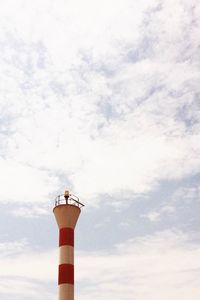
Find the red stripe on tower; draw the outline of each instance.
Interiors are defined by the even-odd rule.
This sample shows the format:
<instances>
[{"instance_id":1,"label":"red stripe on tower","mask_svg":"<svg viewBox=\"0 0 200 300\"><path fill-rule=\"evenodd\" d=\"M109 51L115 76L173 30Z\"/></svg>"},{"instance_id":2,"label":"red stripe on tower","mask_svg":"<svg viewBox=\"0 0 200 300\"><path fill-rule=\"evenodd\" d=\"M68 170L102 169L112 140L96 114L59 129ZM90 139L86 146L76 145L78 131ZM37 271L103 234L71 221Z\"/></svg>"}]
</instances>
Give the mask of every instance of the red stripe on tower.
<instances>
[{"instance_id":1,"label":"red stripe on tower","mask_svg":"<svg viewBox=\"0 0 200 300\"><path fill-rule=\"evenodd\" d=\"M61 228L59 231L59 246L63 246L66 245L75 247L74 246L74 229L72 228L67 227L65 228Z\"/></svg>"},{"instance_id":2,"label":"red stripe on tower","mask_svg":"<svg viewBox=\"0 0 200 300\"><path fill-rule=\"evenodd\" d=\"M74 265L70 264L62 264L60 265L59 266L59 270L58 281L58 285L66 283L74 285Z\"/></svg>"}]
</instances>

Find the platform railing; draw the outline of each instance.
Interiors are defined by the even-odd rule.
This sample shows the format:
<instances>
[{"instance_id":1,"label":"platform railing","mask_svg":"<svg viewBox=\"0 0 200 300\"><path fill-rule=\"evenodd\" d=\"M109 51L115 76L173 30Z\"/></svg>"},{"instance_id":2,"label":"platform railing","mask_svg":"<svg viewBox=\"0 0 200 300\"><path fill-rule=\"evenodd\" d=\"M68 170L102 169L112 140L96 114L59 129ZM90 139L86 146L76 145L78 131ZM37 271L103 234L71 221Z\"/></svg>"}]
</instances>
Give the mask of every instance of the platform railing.
<instances>
[{"instance_id":1,"label":"platform railing","mask_svg":"<svg viewBox=\"0 0 200 300\"><path fill-rule=\"evenodd\" d=\"M55 206L67 204L76 206L80 208L84 206L85 205L80 202L78 197L74 195L69 195L69 197L68 198L64 197L64 194L60 195L58 195L55 199Z\"/></svg>"}]
</instances>

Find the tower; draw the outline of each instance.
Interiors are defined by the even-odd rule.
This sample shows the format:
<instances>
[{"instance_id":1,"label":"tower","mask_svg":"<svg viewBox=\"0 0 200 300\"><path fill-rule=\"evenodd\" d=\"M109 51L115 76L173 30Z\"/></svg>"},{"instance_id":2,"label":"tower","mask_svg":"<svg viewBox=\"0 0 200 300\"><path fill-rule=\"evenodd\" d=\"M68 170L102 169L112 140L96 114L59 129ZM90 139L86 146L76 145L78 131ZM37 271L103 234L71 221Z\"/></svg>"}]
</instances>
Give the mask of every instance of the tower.
<instances>
[{"instance_id":1,"label":"tower","mask_svg":"<svg viewBox=\"0 0 200 300\"><path fill-rule=\"evenodd\" d=\"M70 194L69 191L65 191L63 195L58 196L55 201L55 206L53 210L58 226L59 230L59 257L58 278L59 300L74 300L74 230L81 211L81 209L84 205L79 201L78 197Z\"/></svg>"}]
</instances>

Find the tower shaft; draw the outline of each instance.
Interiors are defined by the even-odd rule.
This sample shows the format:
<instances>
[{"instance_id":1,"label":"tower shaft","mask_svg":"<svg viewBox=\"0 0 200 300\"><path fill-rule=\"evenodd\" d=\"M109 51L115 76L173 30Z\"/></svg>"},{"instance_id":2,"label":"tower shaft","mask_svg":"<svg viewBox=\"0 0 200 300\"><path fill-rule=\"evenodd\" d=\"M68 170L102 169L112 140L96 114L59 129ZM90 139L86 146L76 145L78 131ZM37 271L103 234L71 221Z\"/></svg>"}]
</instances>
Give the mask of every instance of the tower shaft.
<instances>
[{"instance_id":1,"label":"tower shaft","mask_svg":"<svg viewBox=\"0 0 200 300\"><path fill-rule=\"evenodd\" d=\"M74 300L74 231L80 212L80 208L77 206L69 204L62 204L55 206L53 211L59 228L59 259L58 274L58 278L59 300Z\"/></svg>"}]
</instances>

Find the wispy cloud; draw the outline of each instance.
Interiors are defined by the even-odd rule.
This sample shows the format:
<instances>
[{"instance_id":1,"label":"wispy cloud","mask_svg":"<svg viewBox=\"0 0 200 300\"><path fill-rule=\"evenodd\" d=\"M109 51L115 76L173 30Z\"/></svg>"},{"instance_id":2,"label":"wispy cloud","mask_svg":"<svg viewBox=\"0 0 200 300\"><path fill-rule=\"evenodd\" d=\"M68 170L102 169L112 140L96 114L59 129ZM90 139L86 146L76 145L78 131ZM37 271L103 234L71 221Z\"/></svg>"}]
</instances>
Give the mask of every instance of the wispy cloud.
<instances>
[{"instance_id":1,"label":"wispy cloud","mask_svg":"<svg viewBox=\"0 0 200 300\"><path fill-rule=\"evenodd\" d=\"M80 287L79 298L82 299L87 295L88 299L97 298L109 299L114 296L117 299L132 299L133 295L139 299L154 299L157 297L164 299L189 299L189 295L192 295L193 299L198 299L199 293L197 274L199 274L200 268L197 262L200 254L198 245L192 244L185 235L180 232L175 232L168 231L162 232L155 235L128 241L121 245L119 245L115 251L108 254L104 253L100 254L98 253L88 256L86 253L79 256L77 261L80 266L77 273L78 280Z\"/></svg>"},{"instance_id":2,"label":"wispy cloud","mask_svg":"<svg viewBox=\"0 0 200 300\"><path fill-rule=\"evenodd\" d=\"M19 163L12 159L0 159L0 164L1 172L0 176L1 184L0 197L3 202L40 202L47 201L47 196L54 190L58 183L58 181L56 177L52 175L52 176L46 171L34 167L28 166L28 164Z\"/></svg>"},{"instance_id":3,"label":"wispy cloud","mask_svg":"<svg viewBox=\"0 0 200 300\"><path fill-rule=\"evenodd\" d=\"M197 45L194 39L198 39L195 29L198 23L196 5L195 1L189 5L183 1L171 2L154 1L150 3L144 1L137 5L128 0L125 2L117 1L110 11L108 3L93 3L86 1L83 6L78 0L76 10L74 4L59 2L58 7L53 1L46 12L47 2L33 4L30 9L23 0L19 2L23 8L14 16L14 8L10 9L9 3L4 5L2 13L14 17L11 23L15 22L15 34L4 18L1 22L7 29L7 33L3 32L1 48L2 81L4 85L2 92L1 110L4 116L2 127L7 126L6 133L2 135L3 142L2 155L7 158L2 163L2 174L10 167L9 159L16 162L11 172L27 185L32 192L36 190L36 184L33 173L38 172L38 177L43 177L44 171L49 178L40 181L47 191L50 185L55 192L59 185L54 178L54 184L44 184L45 180L52 182L52 172L63 172L76 192L81 192L88 199L95 199L100 192L114 193L122 189L138 193L148 192L156 187L161 180L182 178L199 171L199 127L197 96L199 92L199 70L196 57ZM37 183L38 194L33 197L27 197L21 188L17 198L26 198L30 201L47 197ZM21 163L21 169L30 168L29 176L24 174L21 178L17 168ZM24 181L23 177L29 177L32 184ZM37 24L33 22L37 12ZM137 58L136 52L141 54Z\"/></svg>"},{"instance_id":4,"label":"wispy cloud","mask_svg":"<svg viewBox=\"0 0 200 300\"><path fill-rule=\"evenodd\" d=\"M199 28L200 24L198 0L183 0L171 1L159 0L134 2L130 0L102 1L89 0L81 1L48 0L31 2L6 0L0 4L0 184L0 199L4 211L2 222L8 217L2 227L7 227L6 237L10 243L0 245L1 280L0 293L4 299L40 299L42 294L44 299L51 300L55 298L55 290L51 289L52 278L56 281L56 249L45 249L45 240L39 249L36 244L29 245L27 241L41 241L43 236L26 238L28 229L19 235L20 239L13 240L16 231L12 229L30 227L36 216L38 223L45 217L47 227L50 223L48 219L49 199L53 199L66 185L79 195L88 208L88 226L103 236L97 246L90 249L90 256L84 251L78 251L77 264L78 294L80 299L109 299L113 297L120 300L167 299L199 299L199 288L197 282L199 251L191 237L197 229L197 217L199 190L192 182L200 169L200 113ZM95 232L87 231L85 239L89 247ZM165 183L173 187L170 195L161 197L166 191ZM100 242L104 252L95 251L100 246ZM110 245L124 243L112 249ZM102 200L109 202L107 206L102 204ZM108 223L110 232L104 231ZM97 209L102 210L97 219ZM89 209L94 213L93 219L89 213ZM153 194L160 191L155 200ZM188 187L185 182L191 181ZM21 224L17 227L16 220Z\"/></svg>"},{"instance_id":5,"label":"wispy cloud","mask_svg":"<svg viewBox=\"0 0 200 300\"><path fill-rule=\"evenodd\" d=\"M1 280L0 291L1 297L5 297L5 299L25 299L28 297L30 299L40 299L42 293L45 297L45 299L51 300L51 299L55 298L56 281L53 289L51 286L56 277L57 268L56 263L56 255L55 251L56 250L42 253L41 252L32 251L29 244L25 241L21 240L22 241L18 241L0 244L1 254L0 258L1 264L0 276Z\"/></svg>"},{"instance_id":6,"label":"wispy cloud","mask_svg":"<svg viewBox=\"0 0 200 300\"><path fill-rule=\"evenodd\" d=\"M192 294L194 300L198 300L199 294L197 275L200 271L200 267L198 262L200 254L198 245L191 241L189 237L181 232L166 231L155 234L133 240L129 240L122 244L117 245L114 249L102 252L90 252L90 256L85 252L80 252L76 253L76 263L77 295L81 300L87 295L88 299L92 299L96 296L99 300L103 295L106 300L113 296L117 299L132 299L133 294L140 300L144 300L148 295L149 299L153 299L158 296L164 300L169 298L174 299L184 298L184 300L188 299L189 294ZM1 262L1 266L0 275L3 281L0 290L1 294L7 293L8 297L15 294L16 298L20 297L30 297L30 299L39 299L39 294L47 295L47 299L53 299L55 296L55 289L50 291L47 286L55 280L57 271L56 260L56 250L41 253L33 252L26 245L26 249L16 252L14 258L7 256L0 258ZM13 288L9 293L7 286L12 283ZM15 249L16 241L13 245L13 249Z\"/></svg>"}]
</instances>

